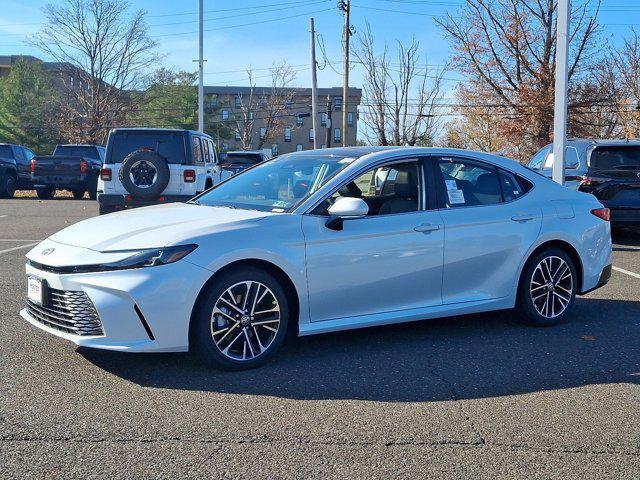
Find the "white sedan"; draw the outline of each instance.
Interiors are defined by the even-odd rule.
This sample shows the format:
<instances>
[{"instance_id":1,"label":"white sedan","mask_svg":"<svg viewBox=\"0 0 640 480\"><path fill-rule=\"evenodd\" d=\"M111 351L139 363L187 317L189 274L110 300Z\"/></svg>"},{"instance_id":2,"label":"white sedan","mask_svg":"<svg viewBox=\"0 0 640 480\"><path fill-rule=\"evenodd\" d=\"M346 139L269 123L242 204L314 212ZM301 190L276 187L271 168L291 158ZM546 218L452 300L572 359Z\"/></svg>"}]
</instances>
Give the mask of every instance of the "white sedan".
<instances>
[{"instance_id":1,"label":"white sedan","mask_svg":"<svg viewBox=\"0 0 640 480\"><path fill-rule=\"evenodd\" d=\"M289 327L301 335L513 308L524 321L537 326L553 325L568 316L575 298L606 283L611 275L611 245L608 212L592 195L568 190L511 160L486 154L450 149L414 148L341 148L291 153L257 165L186 203L155 206L88 219L50 236L27 254L27 301L21 315L35 326L86 347L133 352L192 351L213 365L230 370L255 367L273 356Z\"/></svg>"}]
</instances>

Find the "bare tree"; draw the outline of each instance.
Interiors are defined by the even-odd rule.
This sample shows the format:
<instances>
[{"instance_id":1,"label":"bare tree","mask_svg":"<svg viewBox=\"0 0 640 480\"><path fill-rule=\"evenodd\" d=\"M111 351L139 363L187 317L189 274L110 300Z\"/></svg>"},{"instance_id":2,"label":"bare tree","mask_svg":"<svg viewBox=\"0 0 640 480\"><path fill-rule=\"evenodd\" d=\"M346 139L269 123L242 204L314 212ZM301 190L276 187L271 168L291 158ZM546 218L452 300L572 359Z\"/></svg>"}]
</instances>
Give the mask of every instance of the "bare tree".
<instances>
[{"instance_id":1,"label":"bare tree","mask_svg":"<svg viewBox=\"0 0 640 480\"><path fill-rule=\"evenodd\" d=\"M381 54L376 52L374 36L368 24L364 34L360 35L354 53L359 63L363 66L365 73L363 89L364 97L364 122L367 128L364 133L370 143L381 145L427 145L433 143L440 125L438 115L438 101L442 99L441 92L443 70L431 76L427 63L420 65L420 46L415 37L408 46L397 40L397 65L391 62L388 46L385 44Z\"/></svg>"},{"instance_id":2,"label":"bare tree","mask_svg":"<svg viewBox=\"0 0 640 480\"><path fill-rule=\"evenodd\" d=\"M295 77L295 71L285 63L272 66L270 71L271 83L270 87L256 87L253 71L248 69L249 90L247 94L238 93L240 108L234 115L235 126L243 149L256 148L260 149L267 143L281 136L285 128L290 124L293 113L295 91L292 87ZM258 129L258 141L254 143L255 133Z\"/></svg>"},{"instance_id":3,"label":"bare tree","mask_svg":"<svg viewBox=\"0 0 640 480\"><path fill-rule=\"evenodd\" d=\"M609 58L609 77L612 86L615 90L616 110L621 128L619 133L628 138L640 138L640 37L635 29L631 28L629 37L625 38L620 48L611 47Z\"/></svg>"},{"instance_id":4,"label":"bare tree","mask_svg":"<svg viewBox=\"0 0 640 480\"><path fill-rule=\"evenodd\" d=\"M500 125L501 131L517 148L528 145L523 151L531 152L551 141L552 134L555 70L557 6L556 0L465 0L461 8L441 19L436 20L450 40L455 51L454 64L469 77L465 84L469 91L491 92L492 100L485 109L492 113L500 112L505 119ZM589 114L588 109L592 106L610 101L608 90L602 89L591 69L597 62L599 51L596 44L598 28L596 20L601 0L597 0L595 8L586 1L576 5L571 14L570 50L570 133L578 123L582 113Z\"/></svg>"},{"instance_id":5,"label":"bare tree","mask_svg":"<svg viewBox=\"0 0 640 480\"><path fill-rule=\"evenodd\" d=\"M121 124L133 112L135 105L134 91L142 86L148 69L153 65L156 59L154 52L156 44L148 35L144 11L128 14L128 3L123 0L65 0L60 4L49 4L43 10L48 21L41 32L35 36L34 42L46 55L60 63L60 82L67 97L62 110L61 127L69 140L83 142L100 142L104 140L108 127Z\"/></svg>"}]
</instances>

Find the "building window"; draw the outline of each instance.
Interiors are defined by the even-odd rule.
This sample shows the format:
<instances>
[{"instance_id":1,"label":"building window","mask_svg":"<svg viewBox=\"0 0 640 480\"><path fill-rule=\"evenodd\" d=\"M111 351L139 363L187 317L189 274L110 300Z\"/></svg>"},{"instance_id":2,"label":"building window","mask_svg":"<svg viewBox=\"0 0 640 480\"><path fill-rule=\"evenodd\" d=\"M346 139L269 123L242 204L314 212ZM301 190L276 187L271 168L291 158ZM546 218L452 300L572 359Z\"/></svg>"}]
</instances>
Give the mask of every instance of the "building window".
<instances>
[{"instance_id":1,"label":"building window","mask_svg":"<svg viewBox=\"0 0 640 480\"><path fill-rule=\"evenodd\" d=\"M303 117L299 115L297 115L296 118L296 124L298 127L303 126Z\"/></svg>"},{"instance_id":2,"label":"building window","mask_svg":"<svg viewBox=\"0 0 640 480\"><path fill-rule=\"evenodd\" d=\"M229 111L227 110L222 110L221 113L221 117L222 121L225 121L229 119Z\"/></svg>"},{"instance_id":3,"label":"building window","mask_svg":"<svg viewBox=\"0 0 640 480\"><path fill-rule=\"evenodd\" d=\"M334 141L339 142L337 141L341 141L342 138L341 133L341 129L339 128L335 128L334 131Z\"/></svg>"},{"instance_id":4,"label":"building window","mask_svg":"<svg viewBox=\"0 0 640 480\"><path fill-rule=\"evenodd\" d=\"M342 109L343 99L342 101L342 96L337 96L335 97L334 98L334 109L337 111L341 111Z\"/></svg>"},{"instance_id":5,"label":"building window","mask_svg":"<svg viewBox=\"0 0 640 480\"><path fill-rule=\"evenodd\" d=\"M354 124L354 113L350 112L348 112L347 116L347 120L348 126L353 126Z\"/></svg>"},{"instance_id":6,"label":"building window","mask_svg":"<svg viewBox=\"0 0 640 480\"><path fill-rule=\"evenodd\" d=\"M321 126L326 127L327 125L328 116L327 113L321 113Z\"/></svg>"},{"instance_id":7,"label":"building window","mask_svg":"<svg viewBox=\"0 0 640 480\"><path fill-rule=\"evenodd\" d=\"M249 111L251 112L248 112L248 119L249 121L253 121L254 119L254 115L253 111Z\"/></svg>"},{"instance_id":8,"label":"building window","mask_svg":"<svg viewBox=\"0 0 640 480\"><path fill-rule=\"evenodd\" d=\"M229 147L228 143L224 142L223 144L222 142L222 150L226 151L230 148Z\"/></svg>"},{"instance_id":9,"label":"building window","mask_svg":"<svg viewBox=\"0 0 640 480\"><path fill-rule=\"evenodd\" d=\"M293 101L292 99L288 99L286 102L286 108L290 110L293 108Z\"/></svg>"},{"instance_id":10,"label":"building window","mask_svg":"<svg viewBox=\"0 0 640 480\"><path fill-rule=\"evenodd\" d=\"M212 94L210 97L210 107L213 108L217 108L219 104L218 95L216 94Z\"/></svg>"},{"instance_id":11,"label":"building window","mask_svg":"<svg viewBox=\"0 0 640 480\"><path fill-rule=\"evenodd\" d=\"M235 133L235 139L236 141L240 141L241 139L241 135L239 130L236 130Z\"/></svg>"},{"instance_id":12,"label":"building window","mask_svg":"<svg viewBox=\"0 0 640 480\"><path fill-rule=\"evenodd\" d=\"M313 128L310 128L309 131L309 141L312 142L314 141L314 132Z\"/></svg>"},{"instance_id":13,"label":"building window","mask_svg":"<svg viewBox=\"0 0 640 480\"><path fill-rule=\"evenodd\" d=\"M242 99L240 95L236 95L235 100L235 108L241 108L242 106Z\"/></svg>"},{"instance_id":14,"label":"building window","mask_svg":"<svg viewBox=\"0 0 640 480\"><path fill-rule=\"evenodd\" d=\"M296 151L303 151L303 145L301 144L297 144L296 147Z\"/></svg>"},{"instance_id":15,"label":"building window","mask_svg":"<svg viewBox=\"0 0 640 480\"><path fill-rule=\"evenodd\" d=\"M259 130L259 136L260 140L264 140L266 135L266 127L261 127Z\"/></svg>"},{"instance_id":16,"label":"building window","mask_svg":"<svg viewBox=\"0 0 640 480\"><path fill-rule=\"evenodd\" d=\"M291 140L291 128L289 127L285 127L284 132L284 138L285 142L290 142Z\"/></svg>"},{"instance_id":17,"label":"building window","mask_svg":"<svg viewBox=\"0 0 640 480\"><path fill-rule=\"evenodd\" d=\"M273 143L271 147L271 152L273 156L277 156L278 154L278 145L277 143Z\"/></svg>"}]
</instances>

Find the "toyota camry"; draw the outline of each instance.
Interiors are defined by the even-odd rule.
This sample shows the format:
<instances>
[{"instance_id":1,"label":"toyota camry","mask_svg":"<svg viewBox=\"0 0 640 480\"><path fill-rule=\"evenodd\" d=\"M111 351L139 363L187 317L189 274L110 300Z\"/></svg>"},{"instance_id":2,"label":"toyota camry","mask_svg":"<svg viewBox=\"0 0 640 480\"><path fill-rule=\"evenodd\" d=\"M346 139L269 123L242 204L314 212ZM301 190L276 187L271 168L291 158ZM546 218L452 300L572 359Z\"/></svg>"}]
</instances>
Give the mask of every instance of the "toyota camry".
<instances>
[{"instance_id":1,"label":"toyota camry","mask_svg":"<svg viewBox=\"0 0 640 480\"><path fill-rule=\"evenodd\" d=\"M84 220L53 235L27 253L27 291L22 317L38 328L86 347L133 352L190 351L214 366L230 370L257 367L274 355L289 330L305 335L512 308L525 323L544 327L563 321L570 313L576 297L607 283L611 274L611 247L609 213L592 195L567 189L507 158L455 149L355 147L296 152L257 165L207 191L187 203L148 207Z\"/></svg>"}]
</instances>

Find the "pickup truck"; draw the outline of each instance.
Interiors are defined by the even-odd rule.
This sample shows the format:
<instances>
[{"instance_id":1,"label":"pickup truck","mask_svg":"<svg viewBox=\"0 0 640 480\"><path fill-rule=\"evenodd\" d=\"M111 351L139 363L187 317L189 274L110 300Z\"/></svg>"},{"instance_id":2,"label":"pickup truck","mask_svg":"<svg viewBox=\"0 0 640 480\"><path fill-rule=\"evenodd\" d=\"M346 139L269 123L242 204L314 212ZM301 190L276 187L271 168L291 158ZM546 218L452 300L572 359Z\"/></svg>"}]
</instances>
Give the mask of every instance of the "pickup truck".
<instances>
[{"instance_id":1,"label":"pickup truck","mask_svg":"<svg viewBox=\"0 0 640 480\"><path fill-rule=\"evenodd\" d=\"M35 187L39 198L43 199L52 198L55 194L57 188L71 191L75 199L82 199L86 191L90 199L95 200L97 196L97 184L99 176L105 157L105 150L103 146L89 145L57 145L52 155L46 156L36 156L32 158L30 163L31 181Z\"/></svg>"},{"instance_id":2,"label":"pickup truck","mask_svg":"<svg viewBox=\"0 0 640 480\"><path fill-rule=\"evenodd\" d=\"M16 190L31 190L35 188L31 181L30 168L30 161L36 154L28 148L23 146L5 143L0 143L0 198L12 198Z\"/></svg>"}]
</instances>

